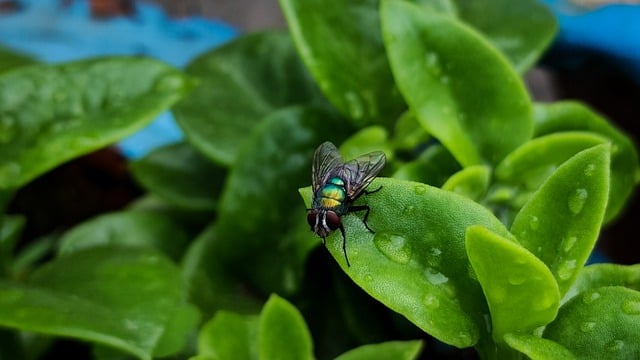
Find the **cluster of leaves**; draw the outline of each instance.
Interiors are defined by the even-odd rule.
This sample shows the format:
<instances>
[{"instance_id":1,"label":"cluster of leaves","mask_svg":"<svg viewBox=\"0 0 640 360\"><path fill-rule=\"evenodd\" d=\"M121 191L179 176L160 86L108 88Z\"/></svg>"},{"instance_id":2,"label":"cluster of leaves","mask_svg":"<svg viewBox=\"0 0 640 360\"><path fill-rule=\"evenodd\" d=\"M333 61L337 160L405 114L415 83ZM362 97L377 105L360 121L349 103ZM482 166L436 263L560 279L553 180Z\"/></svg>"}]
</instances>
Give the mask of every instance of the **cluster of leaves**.
<instances>
[{"instance_id":1,"label":"cluster of leaves","mask_svg":"<svg viewBox=\"0 0 640 360\"><path fill-rule=\"evenodd\" d=\"M632 142L604 118L579 103L533 104L521 79L552 39L556 26L550 13L535 1L402 0L280 0L291 31L250 34L198 58L182 73L150 59L107 58L60 65L20 66L22 59L0 53L0 62L18 67L0 75L0 204L8 204L14 191L60 163L117 141L148 123L159 112L171 106L187 141L159 149L131 164L131 171L148 194L125 210L92 219L55 238L55 257L42 265L33 261L39 248L14 251L26 219L18 215L4 215L0 235L0 325L12 330L0 332L0 356L32 358L57 335L93 342L96 359L120 356L113 349L141 358L194 355L197 360L336 357L343 359L412 359L419 355L421 342L388 340L428 335L458 348L474 347L484 359L633 358L640 354L640 267L608 264L584 266L603 225L616 218L637 182L638 158ZM343 217L351 266L345 266L340 233L328 237L326 246L344 272L315 257L320 241L309 231L304 214L311 202L310 172L313 150L326 139L335 142L347 160L370 150L385 150L389 162L384 174L372 184L382 190L360 200L372 208L368 222L374 234L353 213ZM197 334L197 345L186 340Z\"/></svg>"}]
</instances>

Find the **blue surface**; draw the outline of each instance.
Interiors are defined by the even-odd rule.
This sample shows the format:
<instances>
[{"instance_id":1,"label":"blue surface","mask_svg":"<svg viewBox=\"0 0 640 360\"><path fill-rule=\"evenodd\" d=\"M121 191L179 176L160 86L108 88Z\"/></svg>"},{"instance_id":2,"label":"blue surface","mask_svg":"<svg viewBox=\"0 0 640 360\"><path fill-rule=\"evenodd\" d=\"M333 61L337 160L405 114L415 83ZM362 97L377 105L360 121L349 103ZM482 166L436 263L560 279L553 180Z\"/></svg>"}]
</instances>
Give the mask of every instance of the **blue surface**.
<instances>
[{"instance_id":1,"label":"blue surface","mask_svg":"<svg viewBox=\"0 0 640 360\"><path fill-rule=\"evenodd\" d=\"M544 0L543 2L549 6L557 17L559 24L559 33L554 45L560 48L587 50L606 55L630 72L636 79L640 81L640 5L626 4L612 4L590 9L577 6L567 0Z\"/></svg>"},{"instance_id":2,"label":"blue surface","mask_svg":"<svg viewBox=\"0 0 640 360\"><path fill-rule=\"evenodd\" d=\"M69 5L62 6L60 0L32 0L21 1L22 9L15 13L0 15L0 44L31 56L43 62L56 63L107 55L143 55L156 58L180 68L184 67L194 57L235 37L239 32L227 24L198 17L191 17L184 19L171 19L159 8L150 4L138 2L136 6L136 14L132 17L120 17L104 20L91 18L88 1L74 1ZM182 135L170 112L166 112L144 129L118 144L124 155L131 158L138 158L152 149L162 145L180 140Z\"/></svg>"}]
</instances>

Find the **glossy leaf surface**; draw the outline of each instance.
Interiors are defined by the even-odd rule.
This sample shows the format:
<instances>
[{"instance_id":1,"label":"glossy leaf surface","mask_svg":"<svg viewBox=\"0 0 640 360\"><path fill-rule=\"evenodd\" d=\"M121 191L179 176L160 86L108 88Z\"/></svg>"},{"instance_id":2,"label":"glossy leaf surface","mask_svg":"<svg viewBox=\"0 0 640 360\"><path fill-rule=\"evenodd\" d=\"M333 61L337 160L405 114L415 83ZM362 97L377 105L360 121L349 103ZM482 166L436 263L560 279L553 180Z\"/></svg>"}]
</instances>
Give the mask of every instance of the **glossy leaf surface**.
<instances>
[{"instance_id":1,"label":"glossy leaf surface","mask_svg":"<svg viewBox=\"0 0 640 360\"><path fill-rule=\"evenodd\" d=\"M580 152L561 165L546 181L523 207L514 220L511 230L521 244L544 262L551 270L559 285L561 295L564 295L584 264L596 242L604 216L608 197L610 148L608 144L602 144Z\"/></svg>"},{"instance_id":2,"label":"glossy leaf surface","mask_svg":"<svg viewBox=\"0 0 640 360\"><path fill-rule=\"evenodd\" d=\"M554 360L558 359L569 360L573 360L577 358L568 350L557 342L532 335L526 334L515 334L511 333L504 336L505 341L514 349L524 354L532 360Z\"/></svg>"},{"instance_id":3,"label":"glossy leaf surface","mask_svg":"<svg viewBox=\"0 0 640 360\"><path fill-rule=\"evenodd\" d=\"M362 198L357 202L367 204L371 209L368 224L376 233L369 232L358 215L350 214L341 217L346 231L346 247L351 265L347 268L342 251L342 238L338 231L327 237L327 248L354 282L379 301L404 316L420 328L442 341L460 347L467 347L475 344L484 328L484 317L480 314L489 314L479 283L470 276L470 267L465 248L465 231L468 226L481 224L504 237L511 236L502 224L484 207L464 197L420 183L378 177L369 187L374 188L382 186L380 191ZM300 190L308 206L311 196L310 187Z\"/></svg>"},{"instance_id":4,"label":"glossy leaf surface","mask_svg":"<svg viewBox=\"0 0 640 360\"><path fill-rule=\"evenodd\" d=\"M113 143L141 128L182 97L193 85L181 72L155 60L142 58L104 58L57 65L40 65L24 67L0 76L0 188L17 188L41 174L66 161Z\"/></svg>"},{"instance_id":5,"label":"glossy leaf surface","mask_svg":"<svg viewBox=\"0 0 640 360\"><path fill-rule=\"evenodd\" d=\"M364 345L349 351L337 357L336 360L383 360L387 359L408 360L417 359L423 344L419 341L391 341L383 343Z\"/></svg>"},{"instance_id":6,"label":"glossy leaf surface","mask_svg":"<svg viewBox=\"0 0 640 360\"><path fill-rule=\"evenodd\" d=\"M450 17L438 14L401 0L382 0L381 13L383 34L392 70L399 88L409 105L428 132L441 141L463 166L485 163L495 164L515 148L528 140L532 134L532 120L530 103L525 87L506 59L480 35L472 29ZM483 101L477 101L480 95Z\"/></svg>"},{"instance_id":7,"label":"glossy leaf surface","mask_svg":"<svg viewBox=\"0 0 640 360\"><path fill-rule=\"evenodd\" d=\"M582 292L593 289L606 286L623 286L635 290L640 291L640 264L632 265L606 264L593 264L583 268L565 297L565 301Z\"/></svg>"},{"instance_id":8,"label":"glossy leaf surface","mask_svg":"<svg viewBox=\"0 0 640 360\"><path fill-rule=\"evenodd\" d=\"M297 360L314 359L312 339L303 317L295 307L285 300L276 295L272 295L264 306L260 316L258 332L258 347L259 359L266 360Z\"/></svg>"}]
</instances>

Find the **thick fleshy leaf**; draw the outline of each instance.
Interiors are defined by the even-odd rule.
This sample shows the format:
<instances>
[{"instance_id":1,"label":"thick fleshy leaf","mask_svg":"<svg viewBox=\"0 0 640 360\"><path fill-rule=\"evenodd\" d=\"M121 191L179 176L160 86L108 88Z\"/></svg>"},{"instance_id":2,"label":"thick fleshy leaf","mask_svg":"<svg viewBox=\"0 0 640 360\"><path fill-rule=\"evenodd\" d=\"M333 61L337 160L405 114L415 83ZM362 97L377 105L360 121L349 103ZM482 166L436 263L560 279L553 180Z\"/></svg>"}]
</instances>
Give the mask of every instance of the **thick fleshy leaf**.
<instances>
[{"instance_id":1,"label":"thick fleshy leaf","mask_svg":"<svg viewBox=\"0 0 640 360\"><path fill-rule=\"evenodd\" d=\"M430 146L420 154L418 158L412 161L402 165L395 171L392 177L399 179L420 182L438 187L442 186L450 176L460 170L460 166L448 150L438 143Z\"/></svg>"},{"instance_id":2,"label":"thick fleshy leaf","mask_svg":"<svg viewBox=\"0 0 640 360\"><path fill-rule=\"evenodd\" d=\"M552 321L556 315L559 307L560 296L557 283L546 265L527 250L513 241L497 235L481 226L472 226L467 229L466 236L466 249L475 273L486 297L491 313L492 335L494 340L498 343L504 342L503 336L508 333L528 333Z\"/></svg>"},{"instance_id":3,"label":"thick fleshy leaf","mask_svg":"<svg viewBox=\"0 0 640 360\"><path fill-rule=\"evenodd\" d=\"M391 66L397 84L409 105L428 132L441 141L463 166L485 163L496 164L510 152L532 136L532 118L530 101L522 81L505 58L478 33L451 17L424 10L418 6L399 0L382 0L381 11L383 35ZM477 101L480 95L483 101Z\"/></svg>"},{"instance_id":4,"label":"thick fleshy leaf","mask_svg":"<svg viewBox=\"0 0 640 360\"><path fill-rule=\"evenodd\" d=\"M502 224L484 207L464 197L420 183L378 177L372 184L371 188L382 187L380 191L361 198L358 203L367 204L371 209L368 224L376 233L369 232L358 215L349 214L341 217L346 233L346 249L351 265L346 267L342 246L343 240L339 231L335 232L327 238L327 248L353 281L373 297L395 311L401 314L423 330L444 342L460 347L468 347L474 345L485 330L484 316L489 314L479 283L471 276L472 272L465 249L465 232L468 226L480 224L504 237L511 236ZM310 187L300 191L309 207L312 195Z\"/></svg>"},{"instance_id":5,"label":"thick fleshy leaf","mask_svg":"<svg viewBox=\"0 0 640 360\"><path fill-rule=\"evenodd\" d=\"M272 295L266 303L260 315L258 334L258 358L262 360L297 360L314 359L312 339L303 317L297 309L287 301L276 295Z\"/></svg>"},{"instance_id":6,"label":"thick fleshy leaf","mask_svg":"<svg viewBox=\"0 0 640 360\"><path fill-rule=\"evenodd\" d=\"M565 301L582 292L593 289L606 286L623 286L635 290L640 291L640 264L626 266L617 264L595 264L584 267L581 271L570 289L565 296Z\"/></svg>"},{"instance_id":7,"label":"thick fleshy leaf","mask_svg":"<svg viewBox=\"0 0 640 360\"><path fill-rule=\"evenodd\" d=\"M487 204L500 213L505 223L510 224L518 212L545 180L556 171L557 167L579 152L596 145L608 142L605 137L589 132L570 131L546 135L531 140L515 150L499 163L495 170L495 182L488 196Z\"/></svg>"},{"instance_id":8,"label":"thick fleshy leaf","mask_svg":"<svg viewBox=\"0 0 640 360\"><path fill-rule=\"evenodd\" d=\"M184 301L184 288L179 269L159 253L150 249L102 247L75 253L58 259L34 272L27 284L17 284L4 282L0 283L0 324L17 329L59 336L66 336L99 343L118 348L142 359L151 359L153 355L162 356L177 352L184 343L186 336L197 323L197 311ZM174 315L186 320L189 326L182 326L180 334L172 333L177 339L171 339L170 343L180 343L180 347L158 349L168 326L175 326Z\"/></svg>"},{"instance_id":9,"label":"thick fleshy leaf","mask_svg":"<svg viewBox=\"0 0 640 360\"><path fill-rule=\"evenodd\" d=\"M515 334L511 333L505 335L504 338L508 345L518 351L524 354L531 360L555 360L559 359L568 360L573 360L577 358L568 350L557 342L528 334Z\"/></svg>"},{"instance_id":10,"label":"thick fleshy leaf","mask_svg":"<svg viewBox=\"0 0 640 360\"><path fill-rule=\"evenodd\" d=\"M610 221L620 213L636 185L639 171L638 156L635 146L629 137L616 128L604 118L581 103L568 101L554 103L550 105L538 104L535 108L535 136L539 136L552 133L566 131L588 131L605 137L612 142L611 155L611 178L607 211L605 220Z\"/></svg>"},{"instance_id":11,"label":"thick fleshy leaf","mask_svg":"<svg viewBox=\"0 0 640 360\"><path fill-rule=\"evenodd\" d=\"M137 211L125 211L98 216L79 225L66 232L60 240L60 246L58 250L58 255L65 256L90 248L111 245L134 247L154 247L177 260L182 254L188 240L188 234L169 217L157 213Z\"/></svg>"},{"instance_id":12,"label":"thick fleshy leaf","mask_svg":"<svg viewBox=\"0 0 640 360\"><path fill-rule=\"evenodd\" d=\"M191 87L191 83L183 74L167 65L156 60L141 58L102 58L58 65L36 65L17 69L0 76L0 188L17 188L46 171L70 159L113 143L141 128L182 97Z\"/></svg>"},{"instance_id":13,"label":"thick fleshy leaf","mask_svg":"<svg viewBox=\"0 0 640 360\"><path fill-rule=\"evenodd\" d=\"M459 18L483 33L494 45L504 53L518 72L523 75L538 59L553 39L557 31L558 26L554 16L546 5L536 0L521 0L517 1L505 0L476 1L471 0L454 0Z\"/></svg>"},{"instance_id":14,"label":"thick fleshy leaf","mask_svg":"<svg viewBox=\"0 0 640 360\"><path fill-rule=\"evenodd\" d=\"M254 360L258 358L258 341L259 317L255 315L241 315L236 313L225 311L219 311L214 318L204 325L198 337L198 356L218 360Z\"/></svg>"},{"instance_id":15,"label":"thick fleshy leaf","mask_svg":"<svg viewBox=\"0 0 640 360\"><path fill-rule=\"evenodd\" d=\"M388 359L401 360L409 360L416 359L420 353L422 346L422 341L391 341L377 344L364 345L349 351L337 357L336 360L384 360Z\"/></svg>"},{"instance_id":16,"label":"thick fleshy leaf","mask_svg":"<svg viewBox=\"0 0 640 360\"><path fill-rule=\"evenodd\" d=\"M469 198L475 201L479 201L486 193L488 188L491 175L491 171L489 167L482 165L474 165L466 168L452 175L442 186L443 190L451 191Z\"/></svg>"},{"instance_id":17,"label":"thick fleshy leaf","mask_svg":"<svg viewBox=\"0 0 640 360\"><path fill-rule=\"evenodd\" d=\"M374 123L390 125L390 121L394 119L406 108L405 104L396 87L390 69L380 33L379 0L350 1L336 0L279 0L297 48L308 69L312 73L323 92L336 108L358 125Z\"/></svg>"},{"instance_id":18,"label":"thick fleshy leaf","mask_svg":"<svg viewBox=\"0 0 640 360\"><path fill-rule=\"evenodd\" d=\"M226 170L215 165L209 160L193 149L189 144L179 143L157 149L138 160L131 163L130 166L134 176L145 188L170 203L181 208L196 210L214 210L226 175Z\"/></svg>"},{"instance_id":19,"label":"thick fleshy leaf","mask_svg":"<svg viewBox=\"0 0 640 360\"><path fill-rule=\"evenodd\" d=\"M35 60L25 55L19 54L1 46L0 47L0 73L14 69L23 66L35 64L36 62Z\"/></svg>"},{"instance_id":20,"label":"thick fleshy leaf","mask_svg":"<svg viewBox=\"0 0 640 360\"><path fill-rule=\"evenodd\" d=\"M511 231L522 245L532 252L548 266L556 278L559 285L561 295L564 295L581 269L592 250L597 239L604 216L608 197L610 149L609 144L601 144L580 152L558 167L555 173L549 177L516 216L511 227Z\"/></svg>"},{"instance_id":21,"label":"thick fleshy leaf","mask_svg":"<svg viewBox=\"0 0 640 360\"><path fill-rule=\"evenodd\" d=\"M26 219L22 216L7 216L9 215L1 216L0 214L0 277L3 277L9 274L11 270L13 253L18 240L26 222Z\"/></svg>"},{"instance_id":22,"label":"thick fleshy leaf","mask_svg":"<svg viewBox=\"0 0 640 360\"><path fill-rule=\"evenodd\" d=\"M598 288L581 293L562 306L555 321L547 326L544 332L543 337L557 342L569 350L579 359L637 359L640 355L640 292L622 287L613 287Z\"/></svg>"},{"instance_id":23,"label":"thick fleshy leaf","mask_svg":"<svg viewBox=\"0 0 640 360\"><path fill-rule=\"evenodd\" d=\"M197 58L187 67L186 72L199 79L199 86L183 101L176 106L174 112L178 123L183 130L188 141L208 157L217 163L230 166L235 160L240 147L256 125L267 115L280 108L297 104L319 103L324 101L321 94L299 59L290 37L287 33L272 31L243 36L224 46L215 49Z\"/></svg>"},{"instance_id":24,"label":"thick fleshy leaf","mask_svg":"<svg viewBox=\"0 0 640 360\"><path fill-rule=\"evenodd\" d=\"M237 157L238 161L230 172L220 201L217 225L218 241L207 257L221 258L229 263L267 293L272 292L283 294L293 293L299 285L304 273L302 269L306 256L320 242L307 236L298 236L301 232L306 235L311 234L305 220L305 209L299 201L295 189L308 184L311 178L311 161L316 147L325 140L332 139L338 143L347 136L346 124L321 111L304 107L293 107L278 111L263 120L242 147ZM244 265L251 262L250 268Z\"/></svg>"},{"instance_id":25,"label":"thick fleshy leaf","mask_svg":"<svg viewBox=\"0 0 640 360\"><path fill-rule=\"evenodd\" d=\"M403 115L398 118L395 125L391 143L396 150L413 151L419 146L427 143L430 138L430 136L418 121L418 120L414 113L410 111L406 111Z\"/></svg>"},{"instance_id":26,"label":"thick fleshy leaf","mask_svg":"<svg viewBox=\"0 0 640 360\"><path fill-rule=\"evenodd\" d=\"M391 161L393 154L393 152L388 143L388 133L382 126L371 126L362 129L348 138L339 146L340 152L344 160L348 161L366 153L374 151L385 151L387 162Z\"/></svg>"}]
</instances>

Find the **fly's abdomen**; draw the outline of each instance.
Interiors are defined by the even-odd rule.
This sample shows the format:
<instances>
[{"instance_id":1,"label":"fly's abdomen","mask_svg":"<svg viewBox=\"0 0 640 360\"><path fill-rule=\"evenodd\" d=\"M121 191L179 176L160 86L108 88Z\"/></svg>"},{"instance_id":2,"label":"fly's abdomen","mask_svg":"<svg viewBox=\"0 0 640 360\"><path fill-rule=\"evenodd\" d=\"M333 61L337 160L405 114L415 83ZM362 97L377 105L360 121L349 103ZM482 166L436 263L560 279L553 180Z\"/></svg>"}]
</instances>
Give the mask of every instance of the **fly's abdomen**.
<instances>
[{"instance_id":1,"label":"fly's abdomen","mask_svg":"<svg viewBox=\"0 0 640 360\"><path fill-rule=\"evenodd\" d=\"M335 178L339 181L332 181L335 179L332 179L320 189L317 195L318 205L323 208L328 209L334 209L338 208L342 206L346 198L346 193L342 180Z\"/></svg>"}]
</instances>

